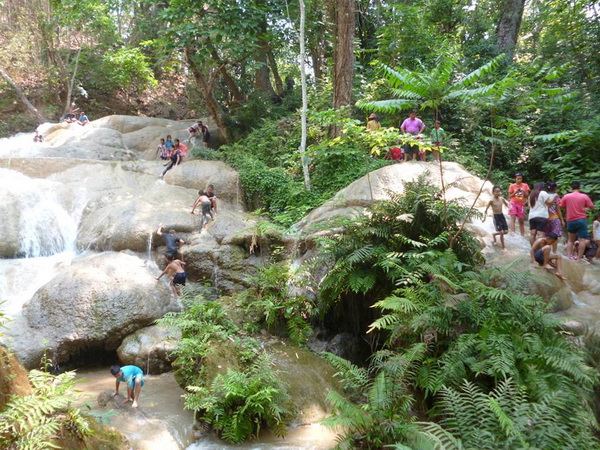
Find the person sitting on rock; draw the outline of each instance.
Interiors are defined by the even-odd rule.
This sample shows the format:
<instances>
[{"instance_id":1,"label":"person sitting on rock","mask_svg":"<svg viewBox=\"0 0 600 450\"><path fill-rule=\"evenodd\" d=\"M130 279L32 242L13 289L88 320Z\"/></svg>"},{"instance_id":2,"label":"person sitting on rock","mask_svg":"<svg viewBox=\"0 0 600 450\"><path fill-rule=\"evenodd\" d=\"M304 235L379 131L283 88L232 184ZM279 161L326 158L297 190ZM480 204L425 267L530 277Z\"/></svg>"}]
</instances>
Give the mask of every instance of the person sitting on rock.
<instances>
[{"instance_id":1,"label":"person sitting on rock","mask_svg":"<svg viewBox=\"0 0 600 450\"><path fill-rule=\"evenodd\" d=\"M125 382L127 386L127 396L122 403L132 402L132 408L138 408L138 401L142 386L144 385L143 376L143 370L136 366L130 365L121 367L118 365L113 365L110 370L111 374L116 378L115 391L112 395L114 397L118 395L120 382Z\"/></svg>"},{"instance_id":2,"label":"person sitting on rock","mask_svg":"<svg viewBox=\"0 0 600 450\"><path fill-rule=\"evenodd\" d=\"M552 246L558 239L555 233L550 232L544 237L537 239L533 244L530 251L531 262L535 264L536 263L544 268L548 270L556 270L555 275L562 280L567 279L563 276L561 266L562 266L560 254L552 253Z\"/></svg>"},{"instance_id":3,"label":"person sitting on rock","mask_svg":"<svg viewBox=\"0 0 600 450\"><path fill-rule=\"evenodd\" d=\"M166 143L164 138L161 138L160 141L159 145L157 147L156 153L156 157L158 157L162 160L168 160L169 158L167 155Z\"/></svg>"},{"instance_id":4,"label":"person sitting on rock","mask_svg":"<svg viewBox=\"0 0 600 450\"><path fill-rule=\"evenodd\" d=\"M170 285L176 298L182 295L178 289L178 286L185 286L186 282L186 275L183 267L185 264L185 262L174 258L172 254L166 253L164 256L167 265L161 274L155 280L159 280L163 275L168 274L170 279Z\"/></svg>"},{"instance_id":5,"label":"person sitting on rock","mask_svg":"<svg viewBox=\"0 0 600 450\"><path fill-rule=\"evenodd\" d=\"M205 228L208 221L208 215L210 215L211 219L215 219L212 212L212 203L206 192L203 190L198 190L198 197L194 203L191 213L194 214L195 209L199 204L201 207L201 212L202 216L201 221L201 230Z\"/></svg>"},{"instance_id":6,"label":"person sitting on rock","mask_svg":"<svg viewBox=\"0 0 600 450\"><path fill-rule=\"evenodd\" d=\"M164 240L165 244L167 248L167 255L172 255L170 256L176 257L179 250L180 246L185 244L184 240L176 236L175 230L171 229L168 234L163 233L162 228L162 224L160 224L157 232L158 236L162 236Z\"/></svg>"},{"instance_id":7,"label":"person sitting on rock","mask_svg":"<svg viewBox=\"0 0 600 450\"><path fill-rule=\"evenodd\" d=\"M84 126L90 122L87 116L83 111L80 114L80 116L77 122L79 125Z\"/></svg>"}]
</instances>

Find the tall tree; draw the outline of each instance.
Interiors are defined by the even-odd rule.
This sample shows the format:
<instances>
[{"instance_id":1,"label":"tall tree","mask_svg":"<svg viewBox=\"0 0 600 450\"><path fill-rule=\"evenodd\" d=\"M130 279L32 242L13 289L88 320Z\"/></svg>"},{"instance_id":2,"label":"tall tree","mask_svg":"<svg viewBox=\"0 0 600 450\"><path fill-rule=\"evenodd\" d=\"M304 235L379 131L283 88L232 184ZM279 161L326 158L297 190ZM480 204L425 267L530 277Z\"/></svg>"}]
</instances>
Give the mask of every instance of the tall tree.
<instances>
[{"instance_id":1,"label":"tall tree","mask_svg":"<svg viewBox=\"0 0 600 450\"><path fill-rule=\"evenodd\" d=\"M333 78L333 108L337 110L352 103L352 91L354 76L354 63L355 59L354 52L355 20L355 0L331 0L329 11L331 20L333 25L334 45ZM340 127L332 127L330 130L330 136L338 136L341 131Z\"/></svg>"},{"instance_id":2,"label":"tall tree","mask_svg":"<svg viewBox=\"0 0 600 450\"><path fill-rule=\"evenodd\" d=\"M509 59L512 59L516 45L522 20L524 10L525 0L504 0L503 8L497 28L497 40L498 46L502 51L506 53Z\"/></svg>"}]
</instances>

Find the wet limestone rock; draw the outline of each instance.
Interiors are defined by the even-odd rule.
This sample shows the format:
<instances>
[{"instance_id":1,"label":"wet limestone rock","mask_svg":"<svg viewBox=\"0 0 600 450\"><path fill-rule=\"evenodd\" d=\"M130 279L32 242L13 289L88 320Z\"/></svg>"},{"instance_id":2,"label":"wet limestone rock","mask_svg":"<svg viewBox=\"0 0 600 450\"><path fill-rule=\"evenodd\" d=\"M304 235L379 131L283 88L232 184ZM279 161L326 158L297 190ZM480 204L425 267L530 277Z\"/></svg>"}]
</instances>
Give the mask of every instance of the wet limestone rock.
<instances>
[{"instance_id":1,"label":"wet limestone rock","mask_svg":"<svg viewBox=\"0 0 600 450\"><path fill-rule=\"evenodd\" d=\"M181 333L178 329L166 327L158 325L154 325L139 330L124 339L122 343L117 350L117 354L123 365L135 365L144 369L145 373L154 375L166 372L171 370L171 364L174 359L172 352L177 348L177 343L181 338Z\"/></svg>"},{"instance_id":2,"label":"wet limestone rock","mask_svg":"<svg viewBox=\"0 0 600 450\"><path fill-rule=\"evenodd\" d=\"M22 321L7 332L12 338L7 341L22 363L29 368L37 366L44 348L51 347L51 358L56 363L62 363L76 356L82 351L115 351L126 336L149 324L169 311L177 311L181 308L177 300L173 298L166 282L155 280L156 268L148 268L148 261L131 254L110 252L99 254L86 254L73 260L73 264L41 288L23 308Z\"/></svg>"},{"instance_id":3,"label":"wet limestone rock","mask_svg":"<svg viewBox=\"0 0 600 450\"><path fill-rule=\"evenodd\" d=\"M338 192L333 198L320 207L312 211L296 225L303 229L336 216L352 217L353 215L362 213L365 208L378 201L389 198L389 191L400 193L404 192L404 182L416 180L421 174L427 174L428 178L432 184L441 187L439 165L425 162L408 162L384 167L374 171L354 182ZM452 162L443 162L444 181L446 188L446 199L451 200L463 199L470 206L484 181L470 173L460 164ZM484 207L491 197L492 183L486 182L481 195L476 203L476 207Z\"/></svg>"}]
</instances>

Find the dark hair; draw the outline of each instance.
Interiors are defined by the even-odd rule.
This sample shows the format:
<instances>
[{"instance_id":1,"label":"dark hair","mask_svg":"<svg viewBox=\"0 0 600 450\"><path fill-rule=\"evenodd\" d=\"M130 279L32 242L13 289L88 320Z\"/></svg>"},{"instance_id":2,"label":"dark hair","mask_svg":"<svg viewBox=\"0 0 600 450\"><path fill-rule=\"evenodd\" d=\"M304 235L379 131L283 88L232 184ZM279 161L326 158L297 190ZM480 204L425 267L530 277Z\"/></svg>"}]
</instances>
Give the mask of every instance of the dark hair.
<instances>
[{"instance_id":1,"label":"dark hair","mask_svg":"<svg viewBox=\"0 0 600 450\"><path fill-rule=\"evenodd\" d=\"M198 191L198 194L199 196L206 195L206 192L202 189Z\"/></svg>"},{"instance_id":2,"label":"dark hair","mask_svg":"<svg viewBox=\"0 0 600 450\"><path fill-rule=\"evenodd\" d=\"M548 181L546 184L546 190L548 191L552 191L557 189L557 183L553 181Z\"/></svg>"},{"instance_id":3,"label":"dark hair","mask_svg":"<svg viewBox=\"0 0 600 450\"><path fill-rule=\"evenodd\" d=\"M600 213L599 213L594 216L594 220L600 220Z\"/></svg>"},{"instance_id":4,"label":"dark hair","mask_svg":"<svg viewBox=\"0 0 600 450\"><path fill-rule=\"evenodd\" d=\"M495 191L497 189L502 190L500 186L494 186L492 190L493 191Z\"/></svg>"},{"instance_id":5,"label":"dark hair","mask_svg":"<svg viewBox=\"0 0 600 450\"><path fill-rule=\"evenodd\" d=\"M167 139L171 138L172 140L172 136L171 135L167 135Z\"/></svg>"},{"instance_id":6,"label":"dark hair","mask_svg":"<svg viewBox=\"0 0 600 450\"><path fill-rule=\"evenodd\" d=\"M180 141L177 137L175 140L176 143L180 143Z\"/></svg>"},{"instance_id":7,"label":"dark hair","mask_svg":"<svg viewBox=\"0 0 600 450\"><path fill-rule=\"evenodd\" d=\"M176 234L176 231L174 229L170 229L172 230L169 230L169 234Z\"/></svg>"},{"instance_id":8,"label":"dark hair","mask_svg":"<svg viewBox=\"0 0 600 450\"><path fill-rule=\"evenodd\" d=\"M417 114L417 110L415 109L411 109L409 112L409 114L413 113Z\"/></svg>"},{"instance_id":9,"label":"dark hair","mask_svg":"<svg viewBox=\"0 0 600 450\"><path fill-rule=\"evenodd\" d=\"M174 255L171 253L165 253L165 255L164 255L169 261L173 261L174 259Z\"/></svg>"},{"instance_id":10,"label":"dark hair","mask_svg":"<svg viewBox=\"0 0 600 450\"><path fill-rule=\"evenodd\" d=\"M119 365L113 365L112 367L111 365L110 371L112 375L117 375L120 371L121 369Z\"/></svg>"},{"instance_id":11,"label":"dark hair","mask_svg":"<svg viewBox=\"0 0 600 450\"><path fill-rule=\"evenodd\" d=\"M557 240L558 238L558 237L555 232L550 232L546 234L546 238L548 239Z\"/></svg>"},{"instance_id":12,"label":"dark hair","mask_svg":"<svg viewBox=\"0 0 600 450\"><path fill-rule=\"evenodd\" d=\"M582 188L581 187L581 183L578 181L573 181L571 185L571 187L573 190L578 189Z\"/></svg>"},{"instance_id":13,"label":"dark hair","mask_svg":"<svg viewBox=\"0 0 600 450\"><path fill-rule=\"evenodd\" d=\"M529 203L531 207L535 206L536 202L541 191L545 189L545 183L541 182L539 182L534 185L534 189L531 192L529 196Z\"/></svg>"},{"instance_id":14,"label":"dark hair","mask_svg":"<svg viewBox=\"0 0 600 450\"><path fill-rule=\"evenodd\" d=\"M518 172L514 174L514 177L523 177L522 173Z\"/></svg>"},{"instance_id":15,"label":"dark hair","mask_svg":"<svg viewBox=\"0 0 600 450\"><path fill-rule=\"evenodd\" d=\"M441 121L437 120L436 119L435 124L440 124L441 126Z\"/></svg>"},{"instance_id":16,"label":"dark hair","mask_svg":"<svg viewBox=\"0 0 600 450\"><path fill-rule=\"evenodd\" d=\"M206 187L209 188L213 188L214 190L214 185L212 184L210 184Z\"/></svg>"}]
</instances>

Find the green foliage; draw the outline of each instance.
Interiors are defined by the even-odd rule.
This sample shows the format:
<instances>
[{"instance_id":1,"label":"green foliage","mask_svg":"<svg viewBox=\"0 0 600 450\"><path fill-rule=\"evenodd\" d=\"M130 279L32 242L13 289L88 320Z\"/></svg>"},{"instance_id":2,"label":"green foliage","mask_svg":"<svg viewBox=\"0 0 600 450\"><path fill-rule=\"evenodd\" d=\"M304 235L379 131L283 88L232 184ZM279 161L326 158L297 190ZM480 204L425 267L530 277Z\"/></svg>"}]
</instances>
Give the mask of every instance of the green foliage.
<instances>
[{"instance_id":1,"label":"green foliage","mask_svg":"<svg viewBox=\"0 0 600 450\"><path fill-rule=\"evenodd\" d=\"M75 372L66 372L56 376L40 370L32 370L27 374L33 389L33 394L21 396L17 395L13 396L7 404L5 410L0 413L0 446L7 449L32 450L55 448L61 448L55 439L63 435L66 431L80 437L90 435L91 431L88 419L82 416L79 410L70 406L74 399Z\"/></svg>"},{"instance_id":2,"label":"green foliage","mask_svg":"<svg viewBox=\"0 0 600 450\"><path fill-rule=\"evenodd\" d=\"M436 258L448 248L451 234L457 232L459 224L469 211L457 202L449 202L445 205L439 189L431 186L425 177L420 177L417 181L405 183L404 194L390 193L390 200L379 202L368 216L359 217L346 225L344 232L323 240L323 259L333 261L333 266L321 284L320 297L326 306L343 299L344 295L351 293L369 297L372 304L389 294L394 285L409 283L422 278L428 278L427 266L423 264L430 258ZM458 270L465 265L473 265L479 258L478 243L467 233L461 233L456 247L458 258L456 265ZM444 222L444 210L449 224Z\"/></svg>"},{"instance_id":3,"label":"green foliage","mask_svg":"<svg viewBox=\"0 0 600 450\"><path fill-rule=\"evenodd\" d=\"M147 87L156 87L157 82L152 71L149 67L148 62L146 57L139 48L121 48L114 51L109 51L104 54L102 64L100 68L105 83L111 83L114 85L126 90L134 86L137 91L141 91Z\"/></svg>"},{"instance_id":4,"label":"green foliage","mask_svg":"<svg viewBox=\"0 0 600 450\"><path fill-rule=\"evenodd\" d=\"M489 449L510 448L597 448L600 444L589 431L591 423L589 411L580 409L571 410L572 401L564 391L543 396L539 401L533 402L529 399L524 389L520 388L514 381L509 378L498 384L493 391L486 393L474 384L464 381L460 391L449 388L442 388L438 405L443 418L440 423L422 423L423 429L419 433L431 444L431 448L459 449L466 448Z\"/></svg>"},{"instance_id":5,"label":"green foliage","mask_svg":"<svg viewBox=\"0 0 600 450\"><path fill-rule=\"evenodd\" d=\"M193 298L183 297L184 309L181 313L169 313L157 320L158 324L176 327L181 330L182 338L174 352L175 358L173 365L176 369L176 376L181 380L181 384L186 385L197 384L202 376L202 361L211 349L215 343L225 341L233 337L239 329L227 315L224 306L216 302L206 301L200 296Z\"/></svg>"},{"instance_id":6,"label":"green foliage","mask_svg":"<svg viewBox=\"0 0 600 450\"><path fill-rule=\"evenodd\" d=\"M293 344L305 344L312 333L311 319L314 314L315 304L305 296L293 294L289 288L293 277L298 282L298 274L294 274L288 264L280 263L278 264L270 264L259 267L255 276L249 277L247 280L251 287L239 295L238 305L243 308L248 317L253 317L258 323L264 323L269 330L284 328Z\"/></svg>"},{"instance_id":7,"label":"green foliage","mask_svg":"<svg viewBox=\"0 0 600 450\"><path fill-rule=\"evenodd\" d=\"M271 366L271 362L266 355L262 353L249 368L244 371L235 371L228 369L226 374L220 374L216 376L209 387L188 386L189 393L184 395L186 408L196 411L203 411L203 419L210 423L220 434L223 439L230 443L239 443L252 437L257 437L264 424L278 436L284 436L286 423L289 414L289 398L284 387Z\"/></svg>"}]
</instances>

